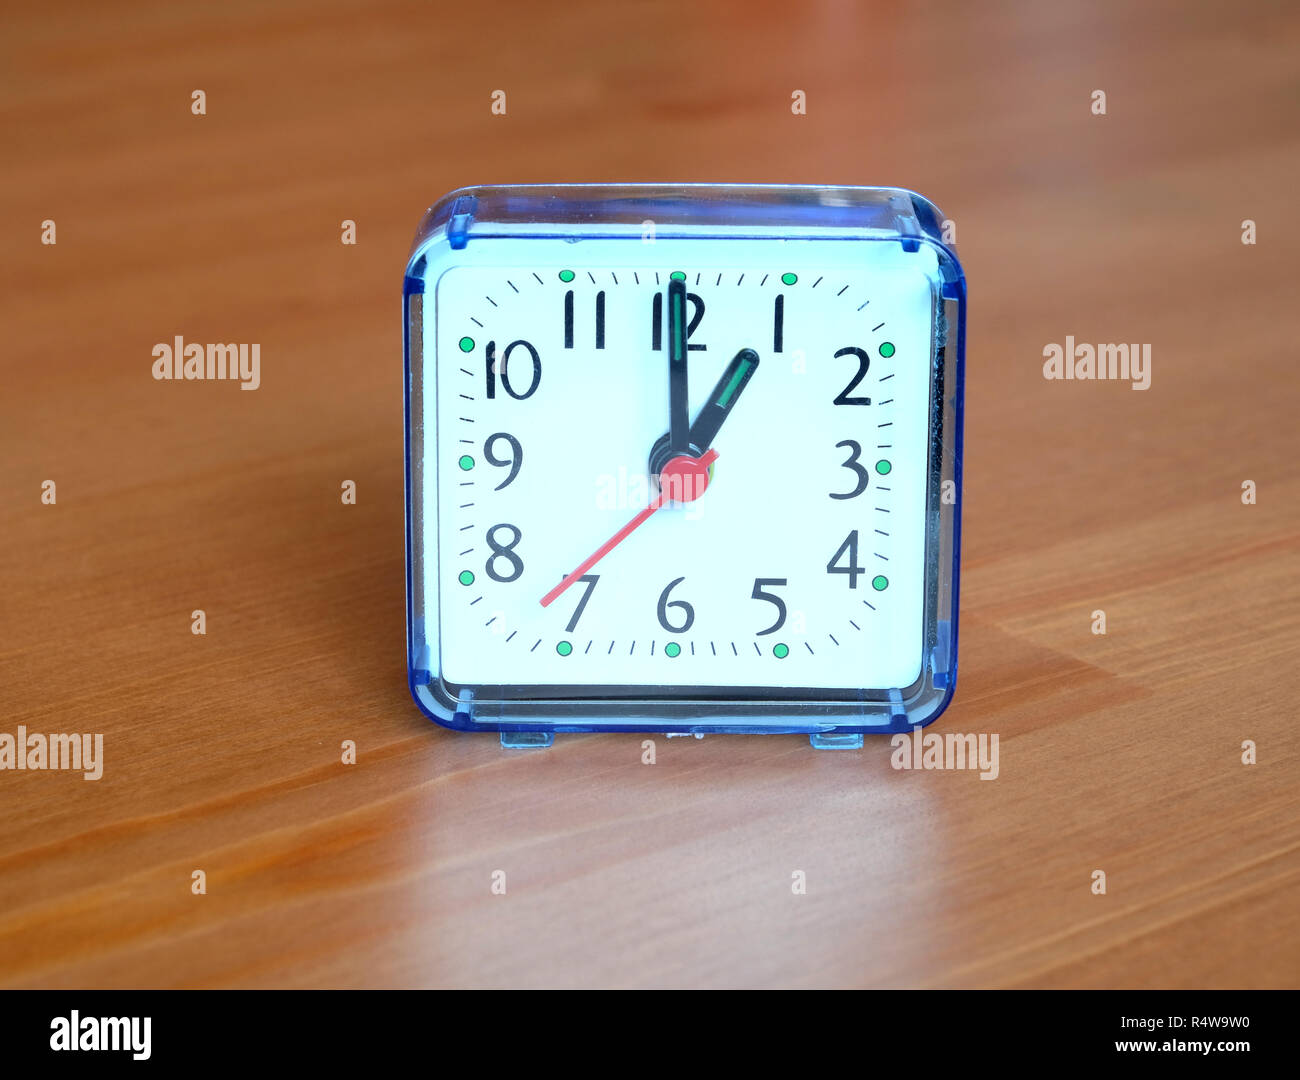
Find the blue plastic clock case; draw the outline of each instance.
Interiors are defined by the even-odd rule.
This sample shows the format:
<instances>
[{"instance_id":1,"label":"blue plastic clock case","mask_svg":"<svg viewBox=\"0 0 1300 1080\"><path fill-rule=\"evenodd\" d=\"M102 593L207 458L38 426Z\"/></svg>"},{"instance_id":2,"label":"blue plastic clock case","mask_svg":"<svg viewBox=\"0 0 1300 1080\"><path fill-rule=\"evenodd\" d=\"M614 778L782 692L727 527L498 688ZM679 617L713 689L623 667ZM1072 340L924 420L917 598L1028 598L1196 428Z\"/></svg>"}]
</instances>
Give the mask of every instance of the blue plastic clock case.
<instances>
[{"instance_id":1,"label":"blue plastic clock case","mask_svg":"<svg viewBox=\"0 0 1300 1080\"><path fill-rule=\"evenodd\" d=\"M438 723L461 731L498 731L505 746L549 745L555 733L601 731L680 733L807 733L816 747L860 746L863 734L901 731L932 722L952 700L956 677L966 285L957 257L943 236L944 216L927 199L903 189L870 187L704 184L474 186L450 192L425 213L416 234L404 281L407 609L408 687L421 710ZM436 491L438 455L456 453L455 440L443 447L425 406L437 392L437 356L426 355L439 281L447 271L510 240L512 252L534 242L562 240L571 246L573 264L582 266L584 245L625 241L632 264L645 241L647 223L653 223L655 246L688 262L702 239L783 243L794 252L802 241L834 239L865 261L883 254L882 244L904 253L923 253L932 288L928 460L924 508L925 575L919 677L910 685L784 693L780 687L755 690L664 685L574 688L552 680L545 685L457 684L444 678L435 582L439 558Z\"/></svg>"}]
</instances>

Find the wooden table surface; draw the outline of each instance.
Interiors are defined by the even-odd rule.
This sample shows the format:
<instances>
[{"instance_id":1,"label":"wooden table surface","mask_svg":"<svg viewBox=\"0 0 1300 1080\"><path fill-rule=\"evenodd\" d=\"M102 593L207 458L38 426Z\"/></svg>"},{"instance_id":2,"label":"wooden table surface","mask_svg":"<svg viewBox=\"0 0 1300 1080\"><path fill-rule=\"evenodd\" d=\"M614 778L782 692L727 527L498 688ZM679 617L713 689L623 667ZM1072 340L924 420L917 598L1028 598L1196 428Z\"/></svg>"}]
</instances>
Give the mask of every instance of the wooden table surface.
<instances>
[{"instance_id":1,"label":"wooden table surface","mask_svg":"<svg viewBox=\"0 0 1300 1080\"><path fill-rule=\"evenodd\" d=\"M1300 747L1295 700L1300 629L1296 257L1300 163L1300 12L1293 3L723 4L443 4L325 0L190 6L59 3L8 11L0 52L4 169L0 264L4 391L0 395L0 732L103 733L102 779L61 771L0 771L0 984L11 986L815 986L1226 987L1300 985ZM639 735L560 736L550 751L503 751L495 738L442 731L418 714L405 687L400 275L416 221L436 196L465 183L637 179L897 184L926 193L952 219L970 283L961 667L956 701L934 730L999 734L1000 774L894 771L887 738L850 753L814 752L802 736L658 739L656 766L642 766ZM261 343L261 387L154 381L151 348L175 337ZM1152 386L1043 379L1043 348L1065 340L1151 344Z\"/></svg>"}]
</instances>

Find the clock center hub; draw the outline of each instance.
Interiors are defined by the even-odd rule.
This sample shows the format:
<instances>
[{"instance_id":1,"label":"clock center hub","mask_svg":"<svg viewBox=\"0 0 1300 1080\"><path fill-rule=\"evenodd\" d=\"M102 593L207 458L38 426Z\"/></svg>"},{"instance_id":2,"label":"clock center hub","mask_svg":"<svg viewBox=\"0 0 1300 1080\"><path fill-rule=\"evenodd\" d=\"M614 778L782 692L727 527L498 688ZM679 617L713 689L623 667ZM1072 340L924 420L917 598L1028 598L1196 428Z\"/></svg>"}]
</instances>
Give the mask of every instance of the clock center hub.
<instances>
[{"instance_id":1,"label":"clock center hub","mask_svg":"<svg viewBox=\"0 0 1300 1080\"><path fill-rule=\"evenodd\" d=\"M664 466L659 475L660 489L672 500L684 503L691 502L699 498L708 487L710 476L710 465L699 459L683 455L679 455L670 459Z\"/></svg>"}]
</instances>

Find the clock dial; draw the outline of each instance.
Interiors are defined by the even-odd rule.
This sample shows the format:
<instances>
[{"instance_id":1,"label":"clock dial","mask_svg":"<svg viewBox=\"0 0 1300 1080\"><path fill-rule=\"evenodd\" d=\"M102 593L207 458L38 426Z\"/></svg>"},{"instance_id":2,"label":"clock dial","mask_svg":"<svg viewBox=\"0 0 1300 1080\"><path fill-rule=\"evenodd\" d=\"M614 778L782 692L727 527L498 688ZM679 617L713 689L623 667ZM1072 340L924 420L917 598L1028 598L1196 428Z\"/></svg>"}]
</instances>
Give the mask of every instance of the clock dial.
<instances>
[{"instance_id":1,"label":"clock dial","mask_svg":"<svg viewBox=\"0 0 1300 1080\"><path fill-rule=\"evenodd\" d=\"M436 358L436 393L425 395L426 505L436 507L437 563L426 570L427 610L437 619L442 677L453 687L490 687L497 696L830 696L911 686L922 676L935 263L928 249L811 240L789 243L700 241L642 245L533 241L498 248L479 240L476 260L450 268L432 285L434 317L424 320L424 355Z\"/></svg>"}]
</instances>

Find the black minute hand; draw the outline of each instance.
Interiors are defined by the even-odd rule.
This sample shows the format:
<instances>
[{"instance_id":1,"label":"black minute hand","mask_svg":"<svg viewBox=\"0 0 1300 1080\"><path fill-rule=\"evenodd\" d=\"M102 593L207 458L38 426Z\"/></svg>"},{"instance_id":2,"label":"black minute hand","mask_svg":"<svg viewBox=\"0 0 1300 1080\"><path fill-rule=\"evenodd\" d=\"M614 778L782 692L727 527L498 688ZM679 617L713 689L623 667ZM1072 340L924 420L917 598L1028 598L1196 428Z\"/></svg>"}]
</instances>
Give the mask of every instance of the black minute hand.
<instances>
[{"instance_id":1,"label":"black minute hand","mask_svg":"<svg viewBox=\"0 0 1300 1080\"><path fill-rule=\"evenodd\" d=\"M760 359L754 350L745 347L739 351L728 365L713 389L690 430L690 443L702 453L709 448L726 418L758 366Z\"/></svg>"},{"instance_id":2,"label":"black minute hand","mask_svg":"<svg viewBox=\"0 0 1300 1080\"><path fill-rule=\"evenodd\" d=\"M668 314L669 396L670 409L668 449L671 456L689 453L690 431L688 384L688 353L685 311L686 303L686 287L683 280L671 280L667 291Z\"/></svg>"}]
</instances>

